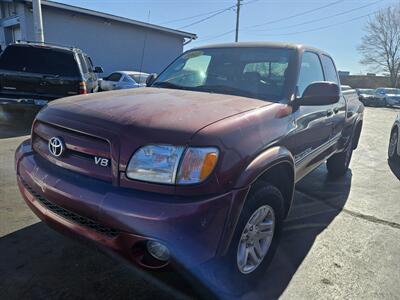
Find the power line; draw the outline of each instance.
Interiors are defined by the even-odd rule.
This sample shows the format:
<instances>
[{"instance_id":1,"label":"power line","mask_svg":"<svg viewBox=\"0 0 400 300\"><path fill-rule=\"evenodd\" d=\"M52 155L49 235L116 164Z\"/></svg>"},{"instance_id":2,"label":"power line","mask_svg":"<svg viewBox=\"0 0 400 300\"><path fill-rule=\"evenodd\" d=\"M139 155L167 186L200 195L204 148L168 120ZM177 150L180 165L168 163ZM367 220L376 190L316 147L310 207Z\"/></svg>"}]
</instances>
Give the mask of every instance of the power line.
<instances>
[{"instance_id":1,"label":"power line","mask_svg":"<svg viewBox=\"0 0 400 300\"><path fill-rule=\"evenodd\" d=\"M308 30L293 32L287 33L267 34L262 34L264 35L259 34L255 34L255 35L262 36L285 36L294 35L312 32L319 31L325 29L331 28L337 26L345 24L364 18L375 14L379 12L381 10L378 10L371 13L357 17L341 22L329 25L323 26L316 28Z\"/></svg>"},{"instance_id":2,"label":"power line","mask_svg":"<svg viewBox=\"0 0 400 300\"><path fill-rule=\"evenodd\" d=\"M381 2L386 1L384 0L380 0L373 2L359 7L348 10L342 12L311 20L287 26L277 28L261 29L249 29L246 31L256 31L261 32L277 30L288 29L308 24L316 23L317 22L322 21L346 14L363 9Z\"/></svg>"},{"instance_id":3,"label":"power line","mask_svg":"<svg viewBox=\"0 0 400 300\"><path fill-rule=\"evenodd\" d=\"M360 16L341 22L320 27L308 30L292 32L288 33L265 34L254 34L252 35L263 36L287 36L300 34L318 31L349 23L378 13L381 10L379 10L374 11L374 12ZM225 32L218 35L214 36L201 40L202 41L208 41L221 37L225 36L235 31L236 30L231 30L226 32Z\"/></svg>"},{"instance_id":4,"label":"power line","mask_svg":"<svg viewBox=\"0 0 400 300\"><path fill-rule=\"evenodd\" d=\"M214 12L213 14L209 16L199 20L183 26L178 28L179 30L184 29L191 26L196 25L212 18L221 14L225 12L233 9L238 6L236 4L228 7L227 8L215 11ZM249 1L242 3L241 6L249 4L260 1L261 0L249 0Z\"/></svg>"},{"instance_id":5,"label":"power line","mask_svg":"<svg viewBox=\"0 0 400 300\"><path fill-rule=\"evenodd\" d=\"M225 7L224 9L220 9L211 11L204 13L192 16L178 19L176 19L161 23L159 24L169 24L192 19L196 19L196 18L208 15L219 12L224 11L225 11Z\"/></svg>"},{"instance_id":6,"label":"power line","mask_svg":"<svg viewBox=\"0 0 400 300\"><path fill-rule=\"evenodd\" d=\"M199 20L191 23L189 24L178 28L179 30L184 29L203 22L210 19L227 11L232 9L237 5L233 5L231 6L226 8L213 14L209 16Z\"/></svg>"},{"instance_id":7,"label":"power line","mask_svg":"<svg viewBox=\"0 0 400 300\"><path fill-rule=\"evenodd\" d=\"M346 1L344 0L338 0L333 2L332 2L322 6L312 9L301 12L290 16L274 20L266 22L259 24L249 26L246 28L251 28L260 27L266 25L272 24L284 21L292 18L301 16L320 10L324 9L337 4Z\"/></svg>"}]
</instances>

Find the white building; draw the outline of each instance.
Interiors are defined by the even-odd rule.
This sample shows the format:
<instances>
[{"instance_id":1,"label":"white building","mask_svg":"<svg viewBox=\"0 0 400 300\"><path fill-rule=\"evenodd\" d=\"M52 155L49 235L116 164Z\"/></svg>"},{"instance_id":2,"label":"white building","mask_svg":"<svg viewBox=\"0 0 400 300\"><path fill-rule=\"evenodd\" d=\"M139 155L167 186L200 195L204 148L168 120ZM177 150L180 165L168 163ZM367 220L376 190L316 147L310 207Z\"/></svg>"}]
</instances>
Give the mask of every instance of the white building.
<instances>
[{"instance_id":1,"label":"white building","mask_svg":"<svg viewBox=\"0 0 400 300\"><path fill-rule=\"evenodd\" d=\"M49 1L41 1L45 42L78 47L87 53L92 59L95 65L103 66L106 74L116 70L141 70L148 73L159 72L183 51L184 44L196 38L195 34L176 30L83 8ZM32 0L0 0L0 43L3 49L7 44L19 40L34 41L34 36L32 6Z\"/></svg>"}]
</instances>

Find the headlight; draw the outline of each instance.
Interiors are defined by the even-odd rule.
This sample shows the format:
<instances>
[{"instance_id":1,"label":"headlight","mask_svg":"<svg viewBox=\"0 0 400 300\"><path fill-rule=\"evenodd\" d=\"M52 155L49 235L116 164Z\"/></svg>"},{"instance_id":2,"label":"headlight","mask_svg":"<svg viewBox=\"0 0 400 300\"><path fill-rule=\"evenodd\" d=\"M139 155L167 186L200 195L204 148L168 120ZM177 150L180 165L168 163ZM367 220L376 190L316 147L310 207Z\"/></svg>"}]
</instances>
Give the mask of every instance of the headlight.
<instances>
[{"instance_id":1,"label":"headlight","mask_svg":"<svg viewBox=\"0 0 400 300\"><path fill-rule=\"evenodd\" d=\"M127 178L152 182L167 183L174 184L178 165L185 147L177 147L166 145L150 145L141 148L134 154L129 163L127 169Z\"/></svg>"},{"instance_id":2,"label":"headlight","mask_svg":"<svg viewBox=\"0 0 400 300\"><path fill-rule=\"evenodd\" d=\"M190 147L186 149L181 146L159 145L149 145L141 148L133 155L128 164L126 172L128 178L150 182L173 184L192 184L204 181L212 172L217 162L219 152L217 148L211 147L204 148Z\"/></svg>"}]
</instances>

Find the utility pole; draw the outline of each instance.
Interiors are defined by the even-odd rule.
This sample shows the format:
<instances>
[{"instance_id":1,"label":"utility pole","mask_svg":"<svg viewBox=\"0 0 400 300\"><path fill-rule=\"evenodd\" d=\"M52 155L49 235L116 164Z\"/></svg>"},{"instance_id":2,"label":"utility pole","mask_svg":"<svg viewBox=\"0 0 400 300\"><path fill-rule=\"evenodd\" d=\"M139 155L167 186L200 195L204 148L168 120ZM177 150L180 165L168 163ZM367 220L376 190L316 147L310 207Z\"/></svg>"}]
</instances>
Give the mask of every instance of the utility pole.
<instances>
[{"instance_id":1,"label":"utility pole","mask_svg":"<svg viewBox=\"0 0 400 300\"><path fill-rule=\"evenodd\" d=\"M240 12L241 0L237 0L236 9L236 29L235 38L235 42L238 42L239 30L239 22Z\"/></svg>"},{"instance_id":2,"label":"utility pole","mask_svg":"<svg viewBox=\"0 0 400 300\"><path fill-rule=\"evenodd\" d=\"M34 29L35 41L38 42L44 43L43 23L42 19L41 0L32 0L33 15Z\"/></svg>"}]
</instances>

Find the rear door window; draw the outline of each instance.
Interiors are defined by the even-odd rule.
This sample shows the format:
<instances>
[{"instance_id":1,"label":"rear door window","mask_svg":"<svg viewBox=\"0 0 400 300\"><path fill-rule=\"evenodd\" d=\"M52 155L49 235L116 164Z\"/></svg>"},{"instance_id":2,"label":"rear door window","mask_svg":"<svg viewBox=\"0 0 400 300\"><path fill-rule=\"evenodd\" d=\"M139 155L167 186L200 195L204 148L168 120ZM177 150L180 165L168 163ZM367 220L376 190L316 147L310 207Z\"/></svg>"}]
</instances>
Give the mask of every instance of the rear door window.
<instances>
[{"instance_id":1,"label":"rear door window","mask_svg":"<svg viewBox=\"0 0 400 300\"><path fill-rule=\"evenodd\" d=\"M332 59L329 57L325 55L322 55L322 62L324 69L325 73L325 77L326 81L334 82L335 83L339 85L339 82L335 66Z\"/></svg>"},{"instance_id":2,"label":"rear door window","mask_svg":"<svg viewBox=\"0 0 400 300\"><path fill-rule=\"evenodd\" d=\"M88 73L88 67L83 55L80 52L78 55L80 63L80 64L82 68L83 73L86 74Z\"/></svg>"},{"instance_id":3,"label":"rear door window","mask_svg":"<svg viewBox=\"0 0 400 300\"><path fill-rule=\"evenodd\" d=\"M319 81L325 81L324 76L320 60L317 54L312 52L305 52L303 55L300 72L298 84L298 95L301 96L306 88L312 83Z\"/></svg>"},{"instance_id":4,"label":"rear door window","mask_svg":"<svg viewBox=\"0 0 400 300\"><path fill-rule=\"evenodd\" d=\"M91 60L90 57L89 57L85 55L84 57L86 62L87 68L88 66L88 70L91 74L93 71L93 65Z\"/></svg>"},{"instance_id":5,"label":"rear door window","mask_svg":"<svg viewBox=\"0 0 400 300\"><path fill-rule=\"evenodd\" d=\"M36 73L47 75L55 75L60 76L75 77L81 75L73 53L62 50L28 46L9 46L4 51L0 57L0 69L14 71Z\"/></svg>"},{"instance_id":6,"label":"rear door window","mask_svg":"<svg viewBox=\"0 0 400 300\"><path fill-rule=\"evenodd\" d=\"M136 83L141 84L147 83L146 82L148 75L146 74L131 74L129 75Z\"/></svg>"}]
</instances>

